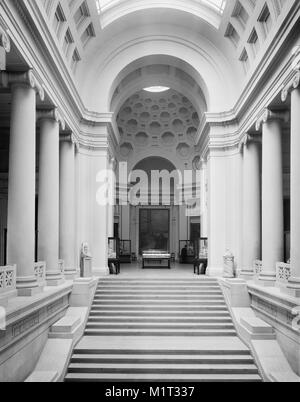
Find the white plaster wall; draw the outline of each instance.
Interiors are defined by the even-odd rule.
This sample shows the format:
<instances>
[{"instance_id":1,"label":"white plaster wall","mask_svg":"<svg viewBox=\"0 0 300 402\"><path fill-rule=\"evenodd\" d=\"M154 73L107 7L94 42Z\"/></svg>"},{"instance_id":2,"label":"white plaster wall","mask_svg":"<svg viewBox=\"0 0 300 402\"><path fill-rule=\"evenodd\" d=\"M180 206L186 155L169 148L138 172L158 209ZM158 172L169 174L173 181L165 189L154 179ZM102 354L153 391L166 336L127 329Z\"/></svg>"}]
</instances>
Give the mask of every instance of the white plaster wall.
<instances>
[{"instance_id":1,"label":"white plaster wall","mask_svg":"<svg viewBox=\"0 0 300 402\"><path fill-rule=\"evenodd\" d=\"M221 275L223 271L223 256L228 249L235 255L236 268L239 266L242 260L242 245L241 241L242 225L241 221L242 217L242 162L241 155L237 149L232 151L225 151L211 150L208 160L208 176L209 198L208 214L209 236L209 267L208 271L210 275Z\"/></svg>"},{"instance_id":2,"label":"white plaster wall","mask_svg":"<svg viewBox=\"0 0 300 402\"><path fill-rule=\"evenodd\" d=\"M223 270L223 262L222 257L225 251L226 237L226 158L222 152L212 151L211 152L208 158L208 185L209 189L208 196L209 201L208 204L208 226L209 248L209 259L208 274L212 276L217 275L221 275Z\"/></svg>"},{"instance_id":3,"label":"white plaster wall","mask_svg":"<svg viewBox=\"0 0 300 402\"><path fill-rule=\"evenodd\" d=\"M86 241L89 243L93 259L93 268L95 274L101 274L106 273L107 269L107 210L108 206L101 206L97 204L96 197L97 191L100 185L96 181L97 175L99 171L107 168L107 151L87 151L80 149L79 195L80 199L79 230L79 243Z\"/></svg>"}]
</instances>

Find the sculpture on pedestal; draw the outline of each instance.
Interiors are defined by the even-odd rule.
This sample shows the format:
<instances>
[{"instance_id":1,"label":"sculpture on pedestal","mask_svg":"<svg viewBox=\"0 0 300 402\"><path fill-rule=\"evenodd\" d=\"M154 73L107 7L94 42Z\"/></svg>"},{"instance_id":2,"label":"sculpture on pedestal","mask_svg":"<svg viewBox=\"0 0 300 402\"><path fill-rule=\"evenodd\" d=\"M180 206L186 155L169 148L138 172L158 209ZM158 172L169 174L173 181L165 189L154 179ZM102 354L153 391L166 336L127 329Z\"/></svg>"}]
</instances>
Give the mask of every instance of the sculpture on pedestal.
<instances>
[{"instance_id":1,"label":"sculpture on pedestal","mask_svg":"<svg viewBox=\"0 0 300 402\"><path fill-rule=\"evenodd\" d=\"M84 242L81 247L80 264L80 271L81 277L85 277L84 278L88 277L92 277L92 256L90 251L89 246L87 242Z\"/></svg>"}]
</instances>

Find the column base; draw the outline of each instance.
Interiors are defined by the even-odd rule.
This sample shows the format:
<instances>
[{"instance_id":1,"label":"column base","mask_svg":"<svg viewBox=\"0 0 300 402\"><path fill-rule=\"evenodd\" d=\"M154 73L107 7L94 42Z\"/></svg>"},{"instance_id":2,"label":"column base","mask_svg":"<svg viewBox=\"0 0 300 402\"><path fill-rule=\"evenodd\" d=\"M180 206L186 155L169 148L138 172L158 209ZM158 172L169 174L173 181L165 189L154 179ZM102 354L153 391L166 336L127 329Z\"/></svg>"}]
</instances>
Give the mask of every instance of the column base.
<instances>
[{"instance_id":1,"label":"column base","mask_svg":"<svg viewBox=\"0 0 300 402\"><path fill-rule=\"evenodd\" d=\"M59 271L49 271L51 272L46 272L46 282L47 286L52 287L53 285L53 287L61 285L65 282L65 279L63 277L61 272Z\"/></svg>"},{"instance_id":2,"label":"column base","mask_svg":"<svg viewBox=\"0 0 300 402\"><path fill-rule=\"evenodd\" d=\"M241 270L238 275L238 278L246 281L250 281L254 280L255 274L253 270L251 271L245 270Z\"/></svg>"},{"instance_id":3,"label":"column base","mask_svg":"<svg viewBox=\"0 0 300 402\"><path fill-rule=\"evenodd\" d=\"M108 267L101 268L95 267L94 266L92 270L93 276L97 277L108 276L110 275L110 271Z\"/></svg>"},{"instance_id":4,"label":"column base","mask_svg":"<svg viewBox=\"0 0 300 402\"><path fill-rule=\"evenodd\" d=\"M207 268L206 275L210 277L223 277L224 269L223 267L211 267L211 266Z\"/></svg>"},{"instance_id":5,"label":"column base","mask_svg":"<svg viewBox=\"0 0 300 402\"><path fill-rule=\"evenodd\" d=\"M38 283L35 277L33 276L31 277L18 277L16 283L16 287L18 294L19 297L31 297L36 295L42 292L44 288L44 284Z\"/></svg>"},{"instance_id":6,"label":"column base","mask_svg":"<svg viewBox=\"0 0 300 402\"><path fill-rule=\"evenodd\" d=\"M281 290L284 294L297 298L300 298L300 278L291 278L288 283L286 287L282 287Z\"/></svg>"},{"instance_id":7,"label":"column base","mask_svg":"<svg viewBox=\"0 0 300 402\"><path fill-rule=\"evenodd\" d=\"M70 269L65 269L64 274L65 280L74 280L80 277L80 271L79 271L75 269L69 270Z\"/></svg>"},{"instance_id":8,"label":"column base","mask_svg":"<svg viewBox=\"0 0 300 402\"><path fill-rule=\"evenodd\" d=\"M261 273L260 275L255 281L257 285L265 287L275 287L276 281L276 274L272 272L273 273Z\"/></svg>"}]
</instances>

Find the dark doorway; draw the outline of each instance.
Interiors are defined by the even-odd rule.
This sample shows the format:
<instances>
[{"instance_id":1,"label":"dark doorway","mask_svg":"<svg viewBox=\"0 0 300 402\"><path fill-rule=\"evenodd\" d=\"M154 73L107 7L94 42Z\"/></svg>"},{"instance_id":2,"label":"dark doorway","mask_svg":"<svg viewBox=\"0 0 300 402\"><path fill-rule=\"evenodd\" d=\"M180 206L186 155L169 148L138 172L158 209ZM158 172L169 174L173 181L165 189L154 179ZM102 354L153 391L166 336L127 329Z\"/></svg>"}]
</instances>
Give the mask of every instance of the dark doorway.
<instances>
[{"instance_id":1,"label":"dark doorway","mask_svg":"<svg viewBox=\"0 0 300 402\"><path fill-rule=\"evenodd\" d=\"M141 255L144 250L154 250L169 251L170 227L170 211L167 209L141 209L140 212L139 239L139 249Z\"/></svg>"}]
</instances>

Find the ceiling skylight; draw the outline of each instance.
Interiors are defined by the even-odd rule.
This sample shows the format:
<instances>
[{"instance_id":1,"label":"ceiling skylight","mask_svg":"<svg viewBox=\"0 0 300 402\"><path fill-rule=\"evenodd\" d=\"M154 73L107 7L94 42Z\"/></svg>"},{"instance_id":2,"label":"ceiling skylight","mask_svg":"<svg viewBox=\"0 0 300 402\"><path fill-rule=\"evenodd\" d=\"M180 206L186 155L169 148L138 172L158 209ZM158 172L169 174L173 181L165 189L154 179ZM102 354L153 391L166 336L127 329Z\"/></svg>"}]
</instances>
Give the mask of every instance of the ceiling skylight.
<instances>
[{"instance_id":1,"label":"ceiling skylight","mask_svg":"<svg viewBox=\"0 0 300 402\"><path fill-rule=\"evenodd\" d=\"M144 91L155 93L159 93L168 91L170 89L169 87L159 86L154 86L152 87L144 88Z\"/></svg>"}]
</instances>

